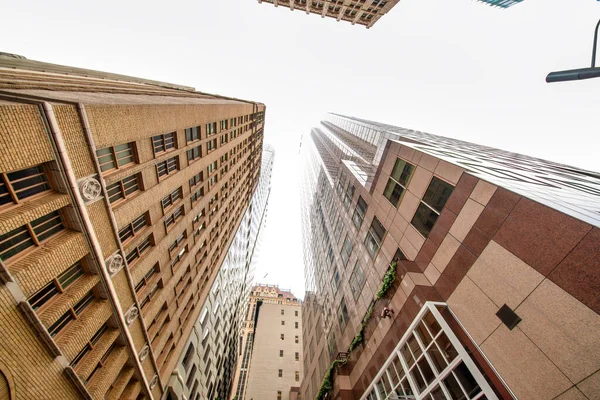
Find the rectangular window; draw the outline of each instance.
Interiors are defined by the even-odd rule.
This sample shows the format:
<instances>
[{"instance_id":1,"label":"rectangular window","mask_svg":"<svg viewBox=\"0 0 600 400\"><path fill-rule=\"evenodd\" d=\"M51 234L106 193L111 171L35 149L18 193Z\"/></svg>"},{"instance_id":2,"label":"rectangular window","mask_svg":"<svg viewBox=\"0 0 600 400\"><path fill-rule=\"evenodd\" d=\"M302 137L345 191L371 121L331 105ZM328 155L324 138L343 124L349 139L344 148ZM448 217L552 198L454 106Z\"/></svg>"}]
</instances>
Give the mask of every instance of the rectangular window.
<instances>
[{"instance_id":1,"label":"rectangular window","mask_svg":"<svg viewBox=\"0 0 600 400\"><path fill-rule=\"evenodd\" d=\"M209 153L215 149L217 148L217 142L216 137L215 139L209 140L207 143L207 153Z\"/></svg>"},{"instance_id":2,"label":"rectangular window","mask_svg":"<svg viewBox=\"0 0 600 400\"><path fill-rule=\"evenodd\" d=\"M169 247L169 253L171 257L173 256L173 252L180 246L186 237L186 233L184 230L175 240Z\"/></svg>"},{"instance_id":3,"label":"rectangular window","mask_svg":"<svg viewBox=\"0 0 600 400\"><path fill-rule=\"evenodd\" d=\"M284 334L280 334L280 339L283 340L284 340Z\"/></svg>"},{"instance_id":4,"label":"rectangular window","mask_svg":"<svg viewBox=\"0 0 600 400\"><path fill-rule=\"evenodd\" d=\"M282 393L281 391L277 391L277 400L282 400Z\"/></svg>"},{"instance_id":5,"label":"rectangular window","mask_svg":"<svg viewBox=\"0 0 600 400\"><path fill-rule=\"evenodd\" d=\"M354 300L356 301L360 295L365 282L365 278L359 261L357 261L353 270L352 274L350 278L350 288L353 295Z\"/></svg>"},{"instance_id":6,"label":"rectangular window","mask_svg":"<svg viewBox=\"0 0 600 400\"><path fill-rule=\"evenodd\" d=\"M184 213L184 206L182 205L173 212L170 216L165 219L165 228L168 230L170 226L174 225L177 221L183 217Z\"/></svg>"},{"instance_id":7,"label":"rectangular window","mask_svg":"<svg viewBox=\"0 0 600 400\"><path fill-rule=\"evenodd\" d=\"M295 336L295 343L298 344L299 342L299 336Z\"/></svg>"},{"instance_id":8,"label":"rectangular window","mask_svg":"<svg viewBox=\"0 0 600 400\"><path fill-rule=\"evenodd\" d=\"M333 279L332 279L331 283L333 290L334 296L335 294L339 288L340 284L340 280L339 273L337 269L337 267L334 267Z\"/></svg>"},{"instance_id":9,"label":"rectangular window","mask_svg":"<svg viewBox=\"0 0 600 400\"><path fill-rule=\"evenodd\" d=\"M281 315L284 315L284 311L283 308L281 311Z\"/></svg>"},{"instance_id":10,"label":"rectangular window","mask_svg":"<svg viewBox=\"0 0 600 400\"><path fill-rule=\"evenodd\" d=\"M280 353L279 356L282 357L283 357L283 352L285 351L281 350L280 349Z\"/></svg>"},{"instance_id":11,"label":"rectangular window","mask_svg":"<svg viewBox=\"0 0 600 400\"><path fill-rule=\"evenodd\" d=\"M185 129L186 139L187 143L189 143L200 139L200 130L201 130L200 126L196 126L198 127L187 128Z\"/></svg>"},{"instance_id":12,"label":"rectangular window","mask_svg":"<svg viewBox=\"0 0 600 400\"><path fill-rule=\"evenodd\" d=\"M207 175L210 175L213 171L217 170L217 161L215 160L214 162L208 165L207 170Z\"/></svg>"},{"instance_id":13,"label":"rectangular window","mask_svg":"<svg viewBox=\"0 0 600 400\"><path fill-rule=\"evenodd\" d=\"M169 175L175 173L179 168L178 161L178 157L173 157L161 162L156 164L156 169L159 180L163 179Z\"/></svg>"},{"instance_id":14,"label":"rectangular window","mask_svg":"<svg viewBox=\"0 0 600 400\"><path fill-rule=\"evenodd\" d=\"M135 193L140 190L140 181L139 174L135 174L125 178L112 184L107 187L107 191L110 203L112 204L120 200L126 199L130 197Z\"/></svg>"},{"instance_id":15,"label":"rectangular window","mask_svg":"<svg viewBox=\"0 0 600 400\"><path fill-rule=\"evenodd\" d=\"M204 196L204 187L201 187L201 188L192 194L191 199L192 205Z\"/></svg>"},{"instance_id":16,"label":"rectangular window","mask_svg":"<svg viewBox=\"0 0 600 400\"><path fill-rule=\"evenodd\" d=\"M187 245L183 247L172 260L171 263L171 267L173 267L173 268L178 264L179 264L187 252Z\"/></svg>"},{"instance_id":17,"label":"rectangular window","mask_svg":"<svg viewBox=\"0 0 600 400\"><path fill-rule=\"evenodd\" d=\"M161 200L161 204L164 212L167 210L180 199L182 198L182 189L183 188L179 187L164 198Z\"/></svg>"},{"instance_id":18,"label":"rectangular window","mask_svg":"<svg viewBox=\"0 0 600 400\"><path fill-rule=\"evenodd\" d=\"M102 337L109 329L108 323L103 324L99 330L94 334L90 340L76 356L75 356L70 364L71 367L76 367L79 363L85 356L88 353L95 348L95 345L99 342Z\"/></svg>"},{"instance_id":19,"label":"rectangular window","mask_svg":"<svg viewBox=\"0 0 600 400\"><path fill-rule=\"evenodd\" d=\"M295 361L299 361L299 352L295 352Z\"/></svg>"},{"instance_id":20,"label":"rectangular window","mask_svg":"<svg viewBox=\"0 0 600 400\"><path fill-rule=\"evenodd\" d=\"M51 188L44 171L43 166L37 166L9 173L0 173L0 206L11 203L19 204L21 200L51 190Z\"/></svg>"},{"instance_id":21,"label":"rectangular window","mask_svg":"<svg viewBox=\"0 0 600 400\"><path fill-rule=\"evenodd\" d=\"M360 196L359 196L354 213L353 214L352 219L354 224L357 229L361 229L360 228L364 219L364 217L368 208L368 206L365 200Z\"/></svg>"},{"instance_id":22,"label":"rectangular window","mask_svg":"<svg viewBox=\"0 0 600 400\"><path fill-rule=\"evenodd\" d=\"M190 163L196 160L201 158L202 154L201 153L201 145L187 151L187 155L188 163Z\"/></svg>"},{"instance_id":23,"label":"rectangular window","mask_svg":"<svg viewBox=\"0 0 600 400\"><path fill-rule=\"evenodd\" d=\"M158 273L158 263L157 263L150 269L135 287L135 290L138 295L140 291L151 282L152 278Z\"/></svg>"},{"instance_id":24,"label":"rectangular window","mask_svg":"<svg viewBox=\"0 0 600 400\"><path fill-rule=\"evenodd\" d=\"M191 189L195 186L203 182L203 172L201 172L195 175L191 178L189 180L190 189Z\"/></svg>"},{"instance_id":25,"label":"rectangular window","mask_svg":"<svg viewBox=\"0 0 600 400\"><path fill-rule=\"evenodd\" d=\"M126 257L128 265L130 266L137 262L145 252L149 250L152 245L152 239L150 234L148 237L135 247L128 253Z\"/></svg>"},{"instance_id":26,"label":"rectangular window","mask_svg":"<svg viewBox=\"0 0 600 400\"><path fill-rule=\"evenodd\" d=\"M134 237L147 226L149 225L148 217L148 213L145 213L140 216L124 227L119 231L119 237L122 243L126 243L130 239Z\"/></svg>"},{"instance_id":27,"label":"rectangular window","mask_svg":"<svg viewBox=\"0 0 600 400\"><path fill-rule=\"evenodd\" d=\"M56 210L20 227L0 236L0 258L5 261L30 247L37 246L41 246L45 240L65 229L60 211Z\"/></svg>"},{"instance_id":28,"label":"rectangular window","mask_svg":"<svg viewBox=\"0 0 600 400\"><path fill-rule=\"evenodd\" d=\"M295 381L298 382L299 382L300 378L299 380L300 376L299 371L295 371Z\"/></svg>"},{"instance_id":29,"label":"rectangular window","mask_svg":"<svg viewBox=\"0 0 600 400\"><path fill-rule=\"evenodd\" d=\"M295 329L298 329L299 325L299 323L297 322L295 322Z\"/></svg>"},{"instance_id":30,"label":"rectangular window","mask_svg":"<svg viewBox=\"0 0 600 400\"><path fill-rule=\"evenodd\" d=\"M380 248L387 230L385 228L378 219L374 215L373 220L365 239L365 244L366 248L372 259L375 258Z\"/></svg>"},{"instance_id":31,"label":"rectangular window","mask_svg":"<svg viewBox=\"0 0 600 400\"><path fill-rule=\"evenodd\" d=\"M127 165L135 163L134 146L133 142L128 143L96 150L96 155L102 172L119 169Z\"/></svg>"},{"instance_id":32,"label":"rectangular window","mask_svg":"<svg viewBox=\"0 0 600 400\"><path fill-rule=\"evenodd\" d=\"M341 256L344 266L346 266L350 257L352 250L352 243L350 237L350 235L346 235L346 237L342 246L341 252Z\"/></svg>"},{"instance_id":33,"label":"rectangular window","mask_svg":"<svg viewBox=\"0 0 600 400\"><path fill-rule=\"evenodd\" d=\"M353 184L352 183L348 183L348 186L344 195L344 205L346 209L348 209L352 200L355 190L355 188Z\"/></svg>"},{"instance_id":34,"label":"rectangular window","mask_svg":"<svg viewBox=\"0 0 600 400\"><path fill-rule=\"evenodd\" d=\"M74 320L94 301L95 297L92 291L89 291L82 299L71 308L70 308L53 324L48 328L48 331L52 337L54 337L67 326L70 322Z\"/></svg>"},{"instance_id":35,"label":"rectangular window","mask_svg":"<svg viewBox=\"0 0 600 400\"><path fill-rule=\"evenodd\" d=\"M84 270L80 261L70 267L37 292L31 296L28 300L33 309L37 311L41 308L56 296L64 291L82 276L85 274Z\"/></svg>"},{"instance_id":36,"label":"rectangular window","mask_svg":"<svg viewBox=\"0 0 600 400\"><path fill-rule=\"evenodd\" d=\"M346 300L342 297L337 313L339 325L341 330L341 332L343 332L349 319L349 316L345 301Z\"/></svg>"},{"instance_id":37,"label":"rectangular window","mask_svg":"<svg viewBox=\"0 0 600 400\"><path fill-rule=\"evenodd\" d=\"M299 314L298 311L295 311L295 315L297 318Z\"/></svg>"},{"instance_id":38,"label":"rectangular window","mask_svg":"<svg viewBox=\"0 0 600 400\"><path fill-rule=\"evenodd\" d=\"M438 218L443 208L454 189L454 187L448 183L441 180L434 176L431 181L429 186L423 197L411 222L411 223L424 237L428 237L430 232Z\"/></svg>"},{"instance_id":39,"label":"rectangular window","mask_svg":"<svg viewBox=\"0 0 600 400\"><path fill-rule=\"evenodd\" d=\"M206 135L207 137L211 135L216 133L217 129L217 123L215 122L211 122L213 123L206 124Z\"/></svg>"},{"instance_id":40,"label":"rectangular window","mask_svg":"<svg viewBox=\"0 0 600 400\"><path fill-rule=\"evenodd\" d=\"M169 151L175 149L176 143L176 134L173 132L165 134L152 137L152 141L153 149L155 157L161 153Z\"/></svg>"},{"instance_id":41,"label":"rectangular window","mask_svg":"<svg viewBox=\"0 0 600 400\"><path fill-rule=\"evenodd\" d=\"M283 319L281 322L282 327L284 324L285 326L285 322Z\"/></svg>"},{"instance_id":42,"label":"rectangular window","mask_svg":"<svg viewBox=\"0 0 600 400\"><path fill-rule=\"evenodd\" d=\"M400 200L407 186L414 171L415 166L399 158L398 157L383 194L389 200L392 205L397 208Z\"/></svg>"}]
</instances>

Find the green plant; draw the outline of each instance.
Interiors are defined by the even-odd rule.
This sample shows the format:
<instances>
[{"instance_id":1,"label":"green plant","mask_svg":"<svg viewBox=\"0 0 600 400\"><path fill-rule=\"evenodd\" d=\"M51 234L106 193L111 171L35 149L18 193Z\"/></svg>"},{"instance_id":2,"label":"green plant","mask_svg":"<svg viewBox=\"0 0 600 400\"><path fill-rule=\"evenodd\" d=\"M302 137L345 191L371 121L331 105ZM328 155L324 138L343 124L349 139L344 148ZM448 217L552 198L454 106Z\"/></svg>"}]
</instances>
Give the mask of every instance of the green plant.
<instances>
[{"instance_id":1,"label":"green plant","mask_svg":"<svg viewBox=\"0 0 600 400\"><path fill-rule=\"evenodd\" d=\"M395 279L395 275L397 263L394 260L390 265L384 276L382 284L378 292L377 291L376 299L378 300L385 296L391 287Z\"/></svg>"}]
</instances>

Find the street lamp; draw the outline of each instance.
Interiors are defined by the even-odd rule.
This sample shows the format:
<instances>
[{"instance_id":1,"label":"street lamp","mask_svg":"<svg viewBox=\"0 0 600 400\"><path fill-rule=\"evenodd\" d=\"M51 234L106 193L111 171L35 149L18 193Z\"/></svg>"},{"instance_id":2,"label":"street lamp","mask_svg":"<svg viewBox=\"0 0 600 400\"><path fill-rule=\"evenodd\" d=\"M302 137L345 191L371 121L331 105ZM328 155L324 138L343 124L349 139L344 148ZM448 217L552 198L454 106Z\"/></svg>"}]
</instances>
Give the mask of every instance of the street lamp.
<instances>
[{"instance_id":1,"label":"street lamp","mask_svg":"<svg viewBox=\"0 0 600 400\"><path fill-rule=\"evenodd\" d=\"M576 80L595 78L600 77L600 67L595 67L596 53L598 34L599 29L600 25L600 19L596 25L593 44L592 55L591 68L584 68L552 72L547 75L546 80L547 83Z\"/></svg>"}]
</instances>

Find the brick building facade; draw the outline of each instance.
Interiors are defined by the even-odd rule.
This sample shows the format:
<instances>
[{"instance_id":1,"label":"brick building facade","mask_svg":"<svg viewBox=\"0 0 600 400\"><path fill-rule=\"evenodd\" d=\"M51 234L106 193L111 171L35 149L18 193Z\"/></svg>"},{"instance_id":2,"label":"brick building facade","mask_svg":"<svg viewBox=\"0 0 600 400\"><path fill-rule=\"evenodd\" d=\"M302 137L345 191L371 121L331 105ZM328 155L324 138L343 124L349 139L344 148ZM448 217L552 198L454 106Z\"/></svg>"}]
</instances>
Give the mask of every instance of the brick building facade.
<instances>
[{"instance_id":1,"label":"brick building facade","mask_svg":"<svg viewBox=\"0 0 600 400\"><path fill-rule=\"evenodd\" d=\"M0 56L0 312L0 392L9 393L10 399L162 398L167 383L205 301L255 189L260 172L265 105L258 103L202 93L187 87L33 61L17 57Z\"/></svg>"}]
</instances>

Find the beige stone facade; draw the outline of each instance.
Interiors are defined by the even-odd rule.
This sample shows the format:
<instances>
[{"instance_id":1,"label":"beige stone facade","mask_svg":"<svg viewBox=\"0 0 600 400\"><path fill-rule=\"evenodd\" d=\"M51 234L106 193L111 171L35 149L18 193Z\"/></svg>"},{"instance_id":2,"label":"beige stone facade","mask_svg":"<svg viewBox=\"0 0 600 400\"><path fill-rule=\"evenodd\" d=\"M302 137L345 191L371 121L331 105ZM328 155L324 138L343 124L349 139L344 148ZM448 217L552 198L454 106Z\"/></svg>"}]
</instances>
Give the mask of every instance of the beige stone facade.
<instances>
[{"instance_id":1,"label":"beige stone facade","mask_svg":"<svg viewBox=\"0 0 600 400\"><path fill-rule=\"evenodd\" d=\"M367 29L373 26L379 19L393 8L400 0L258 0L259 3L265 2L273 4L276 8L280 6L308 14L318 14L323 18L327 17L342 21L365 26Z\"/></svg>"},{"instance_id":2,"label":"beige stone facade","mask_svg":"<svg viewBox=\"0 0 600 400\"><path fill-rule=\"evenodd\" d=\"M231 398L254 400L263 399L288 400L291 392L296 397L303 377L303 354L301 302L290 291L280 289L276 286L270 285L257 285L251 290L246 320L243 326L241 339L243 352L237 367Z\"/></svg>"},{"instance_id":3,"label":"beige stone facade","mask_svg":"<svg viewBox=\"0 0 600 400\"><path fill-rule=\"evenodd\" d=\"M315 399L333 359L347 360L335 372L331 398L349 399L436 398L476 397L538 399L597 399L600 334L600 303L597 295L600 284L600 230L598 193L600 182L596 173L436 136L342 116L330 115L311 135L306 151L323 160L335 153L334 140L349 144L348 136L362 143L363 154L342 154L338 163L328 162L309 173L317 182L305 181L304 190L315 195L305 202L312 229L305 231L307 292L303 306L305 353L305 375L300 392L303 399ZM380 300L377 295L390 264L396 265L392 287ZM374 310L362 333L363 340L349 351L370 307ZM473 383L467 394L450 380L445 379L450 375ZM395 310L389 319L383 317L383 307ZM349 135L333 130L331 123Z\"/></svg>"},{"instance_id":4,"label":"beige stone facade","mask_svg":"<svg viewBox=\"0 0 600 400\"><path fill-rule=\"evenodd\" d=\"M259 103L200 93L186 87L20 59L0 57L0 311L0 334L0 393L7 392L10 399L103 398L111 399L162 398L166 384L203 305L259 179L265 106Z\"/></svg>"}]
</instances>

